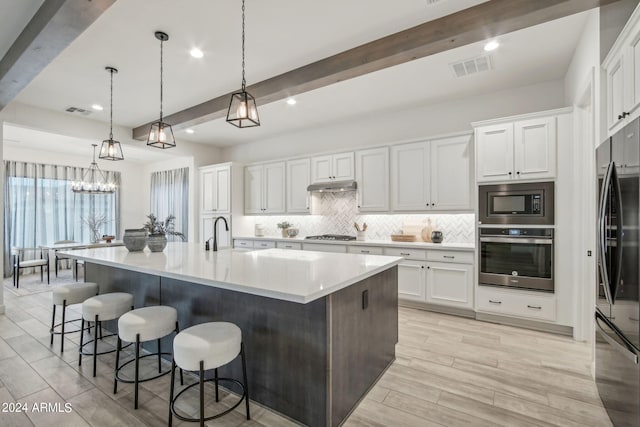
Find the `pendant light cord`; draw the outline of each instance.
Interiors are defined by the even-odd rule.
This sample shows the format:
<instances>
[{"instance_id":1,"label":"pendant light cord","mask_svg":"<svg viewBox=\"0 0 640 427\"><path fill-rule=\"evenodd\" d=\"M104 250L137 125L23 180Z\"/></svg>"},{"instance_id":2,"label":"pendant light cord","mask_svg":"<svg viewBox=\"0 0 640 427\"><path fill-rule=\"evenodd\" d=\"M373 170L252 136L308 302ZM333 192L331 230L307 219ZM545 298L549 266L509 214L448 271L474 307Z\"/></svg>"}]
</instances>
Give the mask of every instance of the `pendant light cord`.
<instances>
[{"instance_id":1,"label":"pendant light cord","mask_svg":"<svg viewBox=\"0 0 640 427\"><path fill-rule=\"evenodd\" d=\"M110 128L109 139L113 141L113 134L112 130L113 124L113 78L114 70L110 68L110 122ZM95 153L95 148L94 151Z\"/></svg>"},{"instance_id":2,"label":"pendant light cord","mask_svg":"<svg viewBox=\"0 0 640 427\"><path fill-rule=\"evenodd\" d=\"M164 40L161 40L160 53L160 122L164 121L163 120L163 46Z\"/></svg>"},{"instance_id":3,"label":"pendant light cord","mask_svg":"<svg viewBox=\"0 0 640 427\"><path fill-rule=\"evenodd\" d=\"M242 90L244 93L246 85L245 74L245 0L243 0L242 3Z\"/></svg>"}]
</instances>

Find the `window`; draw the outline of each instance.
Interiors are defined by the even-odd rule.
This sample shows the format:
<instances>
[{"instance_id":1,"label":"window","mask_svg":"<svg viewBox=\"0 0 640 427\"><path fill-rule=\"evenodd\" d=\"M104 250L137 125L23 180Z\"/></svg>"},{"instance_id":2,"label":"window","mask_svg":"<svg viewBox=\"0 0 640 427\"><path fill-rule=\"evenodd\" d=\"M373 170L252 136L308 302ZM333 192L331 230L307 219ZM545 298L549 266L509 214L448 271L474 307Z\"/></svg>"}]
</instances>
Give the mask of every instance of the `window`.
<instances>
[{"instance_id":1,"label":"window","mask_svg":"<svg viewBox=\"0 0 640 427\"><path fill-rule=\"evenodd\" d=\"M167 216L172 215L176 216L175 223L175 231L182 232L188 242L189 198L189 168L186 167L178 169L154 172L151 174L150 205L151 213L155 213L159 220L163 221Z\"/></svg>"}]
</instances>

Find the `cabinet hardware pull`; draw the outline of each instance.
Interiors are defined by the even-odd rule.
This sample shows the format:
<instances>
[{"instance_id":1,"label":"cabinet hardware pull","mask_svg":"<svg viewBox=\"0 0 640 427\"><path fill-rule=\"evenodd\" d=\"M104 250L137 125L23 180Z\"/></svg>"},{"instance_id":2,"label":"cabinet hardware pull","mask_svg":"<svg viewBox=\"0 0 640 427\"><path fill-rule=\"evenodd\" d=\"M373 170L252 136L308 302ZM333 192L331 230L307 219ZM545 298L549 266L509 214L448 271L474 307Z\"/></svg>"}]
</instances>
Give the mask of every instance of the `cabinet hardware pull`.
<instances>
[{"instance_id":1,"label":"cabinet hardware pull","mask_svg":"<svg viewBox=\"0 0 640 427\"><path fill-rule=\"evenodd\" d=\"M508 172L508 175L512 175L512 172Z\"/></svg>"},{"instance_id":2,"label":"cabinet hardware pull","mask_svg":"<svg viewBox=\"0 0 640 427\"><path fill-rule=\"evenodd\" d=\"M517 171L516 174L519 175L520 173L520 171Z\"/></svg>"},{"instance_id":3,"label":"cabinet hardware pull","mask_svg":"<svg viewBox=\"0 0 640 427\"><path fill-rule=\"evenodd\" d=\"M371 252L368 250L361 250L361 253L364 253L367 254Z\"/></svg>"},{"instance_id":4,"label":"cabinet hardware pull","mask_svg":"<svg viewBox=\"0 0 640 427\"><path fill-rule=\"evenodd\" d=\"M431 203L431 206L435 206L435 203Z\"/></svg>"},{"instance_id":5,"label":"cabinet hardware pull","mask_svg":"<svg viewBox=\"0 0 640 427\"><path fill-rule=\"evenodd\" d=\"M401 251L400 255L404 256L408 256L411 254L409 253L402 253Z\"/></svg>"},{"instance_id":6,"label":"cabinet hardware pull","mask_svg":"<svg viewBox=\"0 0 640 427\"><path fill-rule=\"evenodd\" d=\"M528 308L533 309L540 310L543 308L540 306L535 306L527 305Z\"/></svg>"},{"instance_id":7,"label":"cabinet hardware pull","mask_svg":"<svg viewBox=\"0 0 640 427\"><path fill-rule=\"evenodd\" d=\"M285 245L285 248L287 248L291 249L293 247L290 245Z\"/></svg>"},{"instance_id":8,"label":"cabinet hardware pull","mask_svg":"<svg viewBox=\"0 0 640 427\"><path fill-rule=\"evenodd\" d=\"M427 266L427 269L430 269L430 266Z\"/></svg>"},{"instance_id":9,"label":"cabinet hardware pull","mask_svg":"<svg viewBox=\"0 0 640 427\"><path fill-rule=\"evenodd\" d=\"M454 259L455 257L456 256L451 256L443 255L443 258Z\"/></svg>"},{"instance_id":10,"label":"cabinet hardware pull","mask_svg":"<svg viewBox=\"0 0 640 427\"><path fill-rule=\"evenodd\" d=\"M421 266L421 269L424 269L424 266Z\"/></svg>"},{"instance_id":11,"label":"cabinet hardware pull","mask_svg":"<svg viewBox=\"0 0 640 427\"><path fill-rule=\"evenodd\" d=\"M495 304L500 304L503 302L499 301L489 300L490 303Z\"/></svg>"}]
</instances>

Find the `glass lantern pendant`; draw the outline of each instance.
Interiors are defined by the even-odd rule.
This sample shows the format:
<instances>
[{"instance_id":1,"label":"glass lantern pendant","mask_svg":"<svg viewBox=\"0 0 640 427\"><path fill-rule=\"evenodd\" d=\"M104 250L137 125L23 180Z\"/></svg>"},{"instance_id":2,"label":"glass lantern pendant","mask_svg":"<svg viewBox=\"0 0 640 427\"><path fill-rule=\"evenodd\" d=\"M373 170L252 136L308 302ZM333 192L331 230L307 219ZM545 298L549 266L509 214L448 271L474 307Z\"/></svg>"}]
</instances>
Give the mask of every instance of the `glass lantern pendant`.
<instances>
[{"instance_id":1,"label":"glass lantern pendant","mask_svg":"<svg viewBox=\"0 0 640 427\"><path fill-rule=\"evenodd\" d=\"M163 121L163 113L162 109L163 105L163 42L168 40L169 36L165 33L160 31L155 32L155 36L160 42L160 116L159 120L151 124L147 142L147 145L163 149L175 147L176 144L171 125Z\"/></svg>"},{"instance_id":2,"label":"glass lantern pendant","mask_svg":"<svg viewBox=\"0 0 640 427\"><path fill-rule=\"evenodd\" d=\"M109 160L113 161L124 160L124 158L120 142L113 139L113 75L119 71L115 68L110 66L104 68L110 73L110 127L109 138L103 141L101 147L99 154L99 159Z\"/></svg>"}]
</instances>

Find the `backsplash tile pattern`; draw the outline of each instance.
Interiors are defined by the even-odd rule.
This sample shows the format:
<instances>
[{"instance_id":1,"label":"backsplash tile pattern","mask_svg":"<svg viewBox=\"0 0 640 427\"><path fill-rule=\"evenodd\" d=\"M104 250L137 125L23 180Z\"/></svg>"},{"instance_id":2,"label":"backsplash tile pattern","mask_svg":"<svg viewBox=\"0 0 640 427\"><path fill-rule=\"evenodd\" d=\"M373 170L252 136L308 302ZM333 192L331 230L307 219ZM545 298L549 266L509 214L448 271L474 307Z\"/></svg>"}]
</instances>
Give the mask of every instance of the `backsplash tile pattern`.
<instances>
[{"instance_id":1,"label":"backsplash tile pattern","mask_svg":"<svg viewBox=\"0 0 640 427\"><path fill-rule=\"evenodd\" d=\"M252 216L254 224L263 224L266 236L280 236L280 230L276 227L279 222L288 221L300 230L300 236L327 234L338 234L355 235L354 221L361 225L366 222L368 226L367 233L367 239L376 239L389 240L391 234L399 233L405 223L416 224L423 222L426 226L428 217L438 230L442 231L446 242L453 243L475 243L475 214L401 214L366 215L358 213L355 192L324 193L315 199L320 205L313 209L319 215Z\"/></svg>"}]
</instances>

